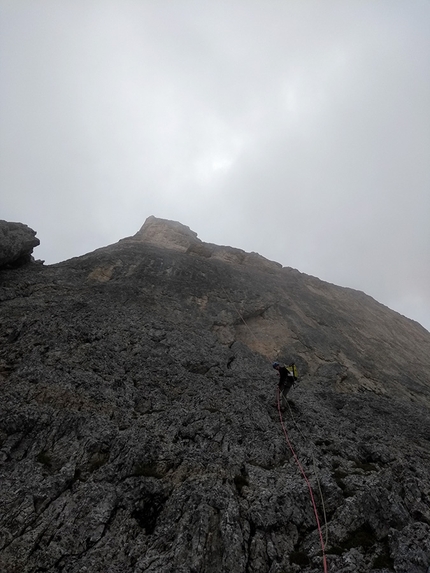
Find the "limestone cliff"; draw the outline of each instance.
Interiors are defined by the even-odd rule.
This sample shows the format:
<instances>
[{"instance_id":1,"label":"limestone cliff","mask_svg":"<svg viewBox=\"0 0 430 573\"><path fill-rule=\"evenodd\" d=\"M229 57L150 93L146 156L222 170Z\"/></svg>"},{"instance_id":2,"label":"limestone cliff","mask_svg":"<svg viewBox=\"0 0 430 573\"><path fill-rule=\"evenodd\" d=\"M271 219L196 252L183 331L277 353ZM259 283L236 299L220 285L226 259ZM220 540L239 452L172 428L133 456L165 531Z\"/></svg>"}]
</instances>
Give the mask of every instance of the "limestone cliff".
<instances>
[{"instance_id":1,"label":"limestone cliff","mask_svg":"<svg viewBox=\"0 0 430 573\"><path fill-rule=\"evenodd\" d=\"M0 271L1 330L0 369L0 570L6 573L65 572L141 573L150 572L314 573L323 571L321 548L308 490L285 442L276 406L276 375L271 360L295 361L302 375L283 417L291 440L312 484L322 527L329 571L363 573L371 572L426 573L430 563L430 334L417 323L403 317L358 291L337 287L242 250L203 243L187 226L150 217L137 235L80 257L53 266L31 265Z\"/></svg>"}]
</instances>

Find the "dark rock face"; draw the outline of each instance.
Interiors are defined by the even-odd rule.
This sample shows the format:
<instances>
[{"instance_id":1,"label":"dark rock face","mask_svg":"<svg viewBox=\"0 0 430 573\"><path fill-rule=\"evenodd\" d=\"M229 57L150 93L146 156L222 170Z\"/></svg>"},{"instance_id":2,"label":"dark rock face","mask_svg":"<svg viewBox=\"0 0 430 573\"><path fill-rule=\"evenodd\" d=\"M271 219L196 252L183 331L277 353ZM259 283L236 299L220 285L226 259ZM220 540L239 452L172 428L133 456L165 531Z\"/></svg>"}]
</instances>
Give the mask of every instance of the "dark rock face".
<instances>
[{"instance_id":1,"label":"dark rock face","mask_svg":"<svg viewBox=\"0 0 430 573\"><path fill-rule=\"evenodd\" d=\"M202 573L323 572L321 546L308 490L285 440L276 406L276 375L271 360L295 361L303 377L282 416L290 439L312 486L321 524L329 571L362 573L369 572L426 573L430 563L430 334L416 323L397 314L361 293L331 285L237 249L207 245L180 224L151 219L145 230L114 245L51 267L31 266L1 271L0 430L0 570L6 572Z\"/></svg>"},{"instance_id":2,"label":"dark rock face","mask_svg":"<svg viewBox=\"0 0 430 573\"><path fill-rule=\"evenodd\" d=\"M35 237L36 232L27 226L21 223L17 223L0 220L0 268L9 266L17 267L32 261L32 256L33 248L40 244L39 239Z\"/></svg>"}]
</instances>

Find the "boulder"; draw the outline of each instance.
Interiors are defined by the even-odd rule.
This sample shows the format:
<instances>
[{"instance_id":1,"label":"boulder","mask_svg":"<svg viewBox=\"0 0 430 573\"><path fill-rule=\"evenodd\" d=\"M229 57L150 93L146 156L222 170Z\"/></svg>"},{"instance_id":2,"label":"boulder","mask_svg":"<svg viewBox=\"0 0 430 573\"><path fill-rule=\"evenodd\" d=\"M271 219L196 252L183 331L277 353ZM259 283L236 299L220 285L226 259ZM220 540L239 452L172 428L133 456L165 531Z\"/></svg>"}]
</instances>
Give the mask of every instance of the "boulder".
<instances>
[{"instance_id":1,"label":"boulder","mask_svg":"<svg viewBox=\"0 0 430 573\"><path fill-rule=\"evenodd\" d=\"M32 261L32 256L33 248L40 244L40 240L35 236L36 232L26 225L18 222L8 222L0 219L0 268L5 267L17 267Z\"/></svg>"}]
</instances>

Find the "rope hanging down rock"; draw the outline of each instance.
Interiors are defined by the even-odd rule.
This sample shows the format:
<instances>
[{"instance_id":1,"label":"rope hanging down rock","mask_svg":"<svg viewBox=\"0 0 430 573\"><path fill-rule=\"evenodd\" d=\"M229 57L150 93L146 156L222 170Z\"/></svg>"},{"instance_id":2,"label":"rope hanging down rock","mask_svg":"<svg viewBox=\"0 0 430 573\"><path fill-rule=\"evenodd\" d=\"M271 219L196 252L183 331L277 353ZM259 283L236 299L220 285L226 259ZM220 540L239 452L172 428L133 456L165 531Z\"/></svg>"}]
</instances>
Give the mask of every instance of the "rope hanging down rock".
<instances>
[{"instance_id":1,"label":"rope hanging down rock","mask_svg":"<svg viewBox=\"0 0 430 573\"><path fill-rule=\"evenodd\" d=\"M309 443L313 446L312 451L312 458L313 470L318 487L318 489L321 501L324 519L325 532L324 545L327 546L328 544L328 530L327 517L324 499L318 473L316 461L315 456L313 451L317 449L315 444L311 438L305 436L301 430L295 419L290 405L287 399L286 401L289 411L290 417L301 436L304 441Z\"/></svg>"},{"instance_id":2,"label":"rope hanging down rock","mask_svg":"<svg viewBox=\"0 0 430 573\"><path fill-rule=\"evenodd\" d=\"M322 552L323 560L324 573L328 573L327 562L325 552L325 547L319 518L317 509L311 484L295 451L290 441L283 419L281 410L280 395L279 389L278 387L277 396L278 410L280 421L287 444L301 473L303 477L306 482L309 492L313 508L317 526L319 535Z\"/></svg>"},{"instance_id":3,"label":"rope hanging down rock","mask_svg":"<svg viewBox=\"0 0 430 573\"><path fill-rule=\"evenodd\" d=\"M310 482L290 441L288 435L283 419L281 409L279 386L277 392L277 402L280 421L287 444L302 475L306 482L309 491L318 530L323 560L324 573L328 573L327 561L325 553L325 544L323 538L320 522L312 488ZM222 287L227 298L234 308L243 323L258 343L258 340L254 333L249 326L238 308L230 298L226 290ZM314 470L318 484L320 496L322 501L326 532L326 543L327 541L327 524L324 500L318 478L314 459ZM291 409L288 404L293 421L297 427L297 425L292 415ZM302 435L303 436L302 432L299 430Z\"/></svg>"}]
</instances>

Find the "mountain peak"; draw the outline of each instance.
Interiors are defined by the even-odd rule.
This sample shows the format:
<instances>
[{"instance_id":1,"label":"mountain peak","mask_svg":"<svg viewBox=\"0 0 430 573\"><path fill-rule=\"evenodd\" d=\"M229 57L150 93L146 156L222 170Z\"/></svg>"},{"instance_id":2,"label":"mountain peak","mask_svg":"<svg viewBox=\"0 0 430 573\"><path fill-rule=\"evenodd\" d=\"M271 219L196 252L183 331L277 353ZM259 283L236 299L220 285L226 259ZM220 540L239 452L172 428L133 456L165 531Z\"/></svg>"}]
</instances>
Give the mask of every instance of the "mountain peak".
<instances>
[{"instance_id":1,"label":"mountain peak","mask_svg":"<svg viewBox=\"0 0 430 573\"><path fill-rule=\"evenodd\" d=\"M193 255L213 259L217 259L232 264L250 266L259 268L265 271L274 271L282 269L282 264L270 260L255 252L247 252L238 248L207 243L199 239L197 233L193 231L187 226L179 222L150 216L146 220L140 230L133 236L124 240L134 242L136 241L176 251L180 251Z\"/></svg>"},{"instance_id":2,"label":"mountain peak","mask_svg":"<svg viewBox=\"0 0 430 573\"><path fill-rule=\"evenodd\" d=\"M203 243L198 238L196 233L187 226L179 222L155 217L151 214L145 221L141 228L131 239L163 247L186 252L192 244Z\"/></svg>"}]
</instances>

